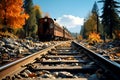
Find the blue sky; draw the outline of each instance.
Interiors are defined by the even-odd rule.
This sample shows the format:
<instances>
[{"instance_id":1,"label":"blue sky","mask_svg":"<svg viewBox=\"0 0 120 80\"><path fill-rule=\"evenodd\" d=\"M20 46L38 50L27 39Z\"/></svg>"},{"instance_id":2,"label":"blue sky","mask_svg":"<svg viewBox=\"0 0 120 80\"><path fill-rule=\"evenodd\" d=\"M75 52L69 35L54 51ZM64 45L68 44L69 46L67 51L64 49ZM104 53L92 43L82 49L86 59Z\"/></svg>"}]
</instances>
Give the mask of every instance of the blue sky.
<instances>
[{"instance_id":1,"label":"blue sky","mask_svg":"<svg viewBox=\"0 0 120 80\"><path fill-rule=\"evenodd\" d=\"M91 10L95 1L98 1L96 0L33 0L34 4L36 4L40 6L43 12L48 12L52 18L56 18L61 16L65 14L68 14L81 17L86 17ZM99 4L101 4L100 2Z\"/></svg>"},{"instance_id":2,"label":"blue sky","mask_svg":"<svg viewBox=\"0 0 120 80\"><path fill-rule=\"evenodd\" d=\"M93 5L95 1L99 1L97 0L33 0L33 2L35 5L39 5L40 6L43 13L49 13L51 18L56 18L58 23L63 26L67 27L71 32L80 32L81 26L82 25L83 25L84 18L88 16L88 15L92 9ZM98 3L98 7L101 11L101 6L102 8L101 4L103 3Z\"/></svg>"}]
</instances>

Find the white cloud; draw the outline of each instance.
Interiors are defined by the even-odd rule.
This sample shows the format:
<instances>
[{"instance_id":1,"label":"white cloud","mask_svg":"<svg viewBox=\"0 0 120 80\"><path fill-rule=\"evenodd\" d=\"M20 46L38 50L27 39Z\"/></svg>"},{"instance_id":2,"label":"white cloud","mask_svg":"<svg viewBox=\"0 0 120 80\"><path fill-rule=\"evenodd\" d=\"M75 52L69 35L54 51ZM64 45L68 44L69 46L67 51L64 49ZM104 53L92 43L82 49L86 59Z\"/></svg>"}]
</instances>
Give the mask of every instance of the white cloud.
<instances>
[{"instance_id":1,"label":"white cloud","mask_svg":"<svg viewBox=\"0 0 120 80\"><path fill-rule=\"evenodd\" d=\"M58 18L57 21L60 25L67 27L68 29L73 28L77 26L79 26L83 25L84 19L85 18L76 17L78 16L68 15L63 15L63 16Z\"/></svg>"}]
</instances>

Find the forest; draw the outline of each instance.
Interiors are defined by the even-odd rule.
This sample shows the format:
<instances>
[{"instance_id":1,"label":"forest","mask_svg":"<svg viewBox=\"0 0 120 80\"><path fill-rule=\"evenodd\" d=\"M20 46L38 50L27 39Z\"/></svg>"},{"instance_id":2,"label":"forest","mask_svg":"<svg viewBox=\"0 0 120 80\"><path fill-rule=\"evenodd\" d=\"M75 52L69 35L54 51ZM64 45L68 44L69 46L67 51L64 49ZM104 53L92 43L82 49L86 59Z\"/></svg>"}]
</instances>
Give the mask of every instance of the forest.
<instances>
[{"instance_id":1,"label":"forest","mask_svg":"<svg viewBox=\"0 0 120 80\"><path fill-rule=\"evenodd\" d=\"M34 5L32 0L0 0L0 37L5 37L3 36L8 37L6 36L11 37L17 36L19 38L31 37L35 37L37 33L37 31L38 23L37 23L39 18L41 18L42 12L39 6L38 5Z\"/></svg>"},{"instance_id":2,"label":"forest","mask_svg":"<svg viewBox=\"0 0 120 80\"><path fill-rule=\"evenodd\" d=\"M106 41L106 39L120 39L120 10L119 12L120 8L120 3L115 0L100 0L96 2L95 2L92 9L90 14L89 14L87 18L85 18L84 22L84 26L83 24L82 29L80 33L81 36L86 39L92 39L96 41L101 38L102 40ZM102 11L102 15L99 15L99 10L97 4L99 3L103 3Z\"/></svg>"},{"instance_id":3,"label":"forest","mask_svg":"<svg viewBox=\"0 0 120 80\"><path fill-rule=\"evenodd\" d=\"M38 23L39 18L42 18L43 13L44 14L41 9L40 6L33 4L33 1L31 0L0 0L0 37L12 37L16 36L19 38L31 37L35 38L37 37ZM91 11L84 20L84 25L80 27L82 27L80 34L76 35L78 36L78 38L86 39L90 39L94 40L98 42L100 42L96 40L99 39L103 39L104 41L107 39L120 39L120 12L119 10L120 6L120 2L118 2L115 0L98 0L93 4L93 8L91 8ZM98 3L103 3L102 11L102 15L99 15L99 10L97 4L100 4Z\"/></svg>"}]
</instances>

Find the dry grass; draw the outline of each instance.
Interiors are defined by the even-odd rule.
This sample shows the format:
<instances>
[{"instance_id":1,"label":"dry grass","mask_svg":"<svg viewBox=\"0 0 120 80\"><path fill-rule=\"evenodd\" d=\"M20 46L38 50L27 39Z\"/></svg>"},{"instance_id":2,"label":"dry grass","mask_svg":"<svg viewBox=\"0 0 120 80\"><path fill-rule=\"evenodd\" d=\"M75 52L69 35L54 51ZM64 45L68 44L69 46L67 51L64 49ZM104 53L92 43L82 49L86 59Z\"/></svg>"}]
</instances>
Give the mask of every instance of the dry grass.
<instances>
[{"instance_id":1,"label":"dry grass","mask_svg":"<svg viewBox=\"0 0 120 80\"><path fill-rule=\"evenodd\" d=\"M14 39L18 38L18 37L11 33L7 32L0 32L0 38L6 37L9 38L16 38Z\"/></svg>"}]
</instances>

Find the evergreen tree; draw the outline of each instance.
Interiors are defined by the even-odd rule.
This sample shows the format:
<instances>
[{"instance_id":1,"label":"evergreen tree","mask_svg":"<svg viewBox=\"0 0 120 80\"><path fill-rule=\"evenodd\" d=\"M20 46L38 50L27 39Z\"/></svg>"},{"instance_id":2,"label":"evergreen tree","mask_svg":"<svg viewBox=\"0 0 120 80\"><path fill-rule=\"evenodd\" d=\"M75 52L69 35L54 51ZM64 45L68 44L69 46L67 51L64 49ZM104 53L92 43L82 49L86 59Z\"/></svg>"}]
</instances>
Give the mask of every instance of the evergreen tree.
<instances>
[{"instance_id":1,"label":"evergreen tree","mask_svg":"<svg viewBox=\"0 0 120 80\"><path fill-rule=\"evenodd\" d=\"M24 0L24 7L27 14L28 12L29 16L28 20L26 20L26 24L24 28L26 35L26 37L30 37L35 34L37 26L36 22L37 24L36 19L36 17L34 8L33 1L31 0Z\"/></svg>"},{"instance_id":2,"label":"evergreen tree","mask_svg":"<svg viewBox=\"0 0 120 80\"><path fill-rule=\"evenodd\" d=\"M102 9L103 9L101 17L102 18L102 22L104 29L104 36L106 34L108 38L112 39L113 37L113 35L111 34L113 34L115 30L119 29L119 23L120 25L119 20L120 22L118 12L119 12L117 8L119 8L118 4L119 4L117 1L113 0L102 0L98 2L103 2L104 4Z\"/></svg>"},{"instance_id":3,"label":"evergreen tree","mask_svg":"<svg viewBox=\"0 0 120 80\"><path fill-rule=\"evenodd\" d=\"M98 7L96 2L95 2L92 9L92 14L94 14L96 19L94 20L96 20L97 32L98 34L99 32L99 24L100 24L98 11Z\"/></svg>"}]
</instances>

